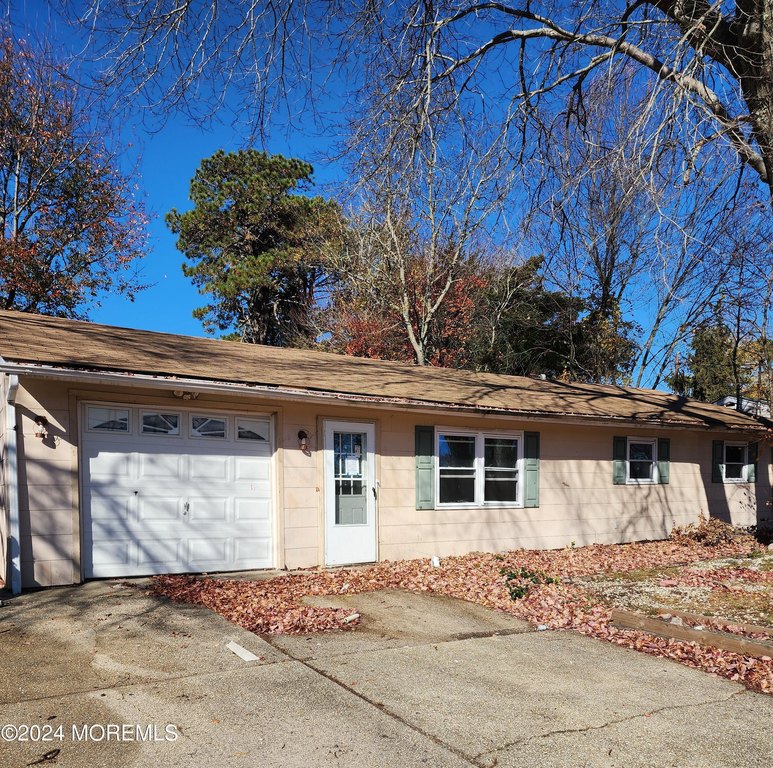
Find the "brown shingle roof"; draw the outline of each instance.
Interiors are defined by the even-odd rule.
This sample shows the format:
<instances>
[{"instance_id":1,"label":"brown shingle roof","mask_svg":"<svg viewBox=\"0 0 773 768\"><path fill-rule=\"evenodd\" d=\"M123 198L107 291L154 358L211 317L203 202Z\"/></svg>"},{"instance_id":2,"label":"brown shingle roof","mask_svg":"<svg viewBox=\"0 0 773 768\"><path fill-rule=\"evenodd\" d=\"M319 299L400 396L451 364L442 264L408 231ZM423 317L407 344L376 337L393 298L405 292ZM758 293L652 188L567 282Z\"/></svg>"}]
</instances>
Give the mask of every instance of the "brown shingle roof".
<instances>
[{"instance_id":1,"label":"brown shingle roof","mask_svg":"<svg viewBox=\"0 0 773 768\"><path fill-rule=\"evenodd\" d=\"M81 371L99 371L233 383L373 400L384 399L441 407L497 411L537 416L570 417L732 429L761 429L760 422L729 409L653 390L573 383L418 366L304 350L278 348L120 328L23 313L0 311L0 355L6 362Z\"/></svg>"}]
</instances>

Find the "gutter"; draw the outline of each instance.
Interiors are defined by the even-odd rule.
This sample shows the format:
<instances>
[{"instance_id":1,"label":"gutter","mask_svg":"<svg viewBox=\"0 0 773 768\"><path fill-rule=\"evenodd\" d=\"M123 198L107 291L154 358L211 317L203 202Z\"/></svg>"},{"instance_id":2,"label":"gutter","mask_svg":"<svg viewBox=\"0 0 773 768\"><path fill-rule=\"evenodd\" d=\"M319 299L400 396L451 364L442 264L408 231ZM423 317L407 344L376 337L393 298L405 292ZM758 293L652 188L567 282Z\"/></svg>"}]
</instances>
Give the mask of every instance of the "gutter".
<instances>
[{"instance_id":1,"label":"gutter","mask_svg":"<svg viewBox=\"0 0 773 768\"><path fill-rule=\"evenodd\" d=\"M19 595L22 589L21 570L20 535L18 460L18 446L17 415L15 402L20 378L15 374L10 374L7 396L6 415L6 493L8 520L9 527L8 532L8 562L10 574L10 584L12 595Z\"/></svg>"},{"instance_id":2,"label":"gutter","mask_svg":"<svg viewBox=\"0 0 773 768\"><path fill-rule=\"evenodd\" d=\"M90 384L108 384L132 387L171 390L189 390L203 392L320 403L358 403L382 409L398 409L435 414L439 412L467 414L485 417L518 419L529 418L548 423L596 424L609 426L618 424L692 430L735 431L759 433L767 429L762 423L739 426L720 424L710 426L704 423L693 421L605 416L565 413L557 415L553 412L534 410L516 410L486 406L472 406L436 401L427 401L408 398L374 396L258 384L253 384L186 378L157 376L127 372L110 372L11 362L0 359L0 372L33 376L44 379L62 380Z\"/></svg>"}]
</instances>

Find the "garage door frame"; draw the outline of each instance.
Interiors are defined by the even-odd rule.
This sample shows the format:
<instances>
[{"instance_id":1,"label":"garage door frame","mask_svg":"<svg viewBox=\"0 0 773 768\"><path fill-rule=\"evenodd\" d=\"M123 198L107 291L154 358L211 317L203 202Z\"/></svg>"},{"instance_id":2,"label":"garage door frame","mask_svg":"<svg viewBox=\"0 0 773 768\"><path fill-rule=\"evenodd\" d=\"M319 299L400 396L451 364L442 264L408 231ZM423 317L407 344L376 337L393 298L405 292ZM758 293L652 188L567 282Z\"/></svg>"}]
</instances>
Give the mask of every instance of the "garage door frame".
<instances>
[{"instance_id":1,"label":"garage door frame","mask_svg":"<svg viewBox=\"0 0 773 768\"><path fill-rule=\"evenodd\" d=\"M222 415L229 418L229 426L233 429L236 417L254 418L269 421L269 457L268 461L271 541L270 551L271 563L265 568L276 568L280 561L281 535L279 516L277 469L277 414L269 410L253 410L214 401L200 404L179 400L174 401L146 398L126 400L90 396L82 399L76 397L75 414L77 419L78 451L77 493L79 512L79 560L81 580L100 577L86 576L87 561L90 557L87 548L86 486L88 482L88 461L84 452L87 429L87 414L90 406L124 409L130 409L138 421L141 411L165 410L182 413L184 419L188 419L190 414ZM138 424L134 423L130 433L139 439ZM186 440L183 445L190 439L186 428ZM163 436L164 441L176 438Z\"/></svg>"}]
</instances>

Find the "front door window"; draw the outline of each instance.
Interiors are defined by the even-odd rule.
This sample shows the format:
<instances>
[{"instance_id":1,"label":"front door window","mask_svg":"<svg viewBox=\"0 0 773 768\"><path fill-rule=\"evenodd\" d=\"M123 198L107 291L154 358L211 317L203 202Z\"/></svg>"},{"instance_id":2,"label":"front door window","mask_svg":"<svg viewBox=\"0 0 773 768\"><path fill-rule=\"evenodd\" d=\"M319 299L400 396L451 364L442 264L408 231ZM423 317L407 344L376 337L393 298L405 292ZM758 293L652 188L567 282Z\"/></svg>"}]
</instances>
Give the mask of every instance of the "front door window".
<instances>
[{"instance_id":1,"label":"front door window","mask_svg":"<svg viewBox=\"0 0 773 768\"><path fill-rule=\"evenodd\" d=\"M335 525L367 525L366 471L367 439L366 433L342 432L335 431L334 436L335 521Z\"/></svg>"}]
</instances>

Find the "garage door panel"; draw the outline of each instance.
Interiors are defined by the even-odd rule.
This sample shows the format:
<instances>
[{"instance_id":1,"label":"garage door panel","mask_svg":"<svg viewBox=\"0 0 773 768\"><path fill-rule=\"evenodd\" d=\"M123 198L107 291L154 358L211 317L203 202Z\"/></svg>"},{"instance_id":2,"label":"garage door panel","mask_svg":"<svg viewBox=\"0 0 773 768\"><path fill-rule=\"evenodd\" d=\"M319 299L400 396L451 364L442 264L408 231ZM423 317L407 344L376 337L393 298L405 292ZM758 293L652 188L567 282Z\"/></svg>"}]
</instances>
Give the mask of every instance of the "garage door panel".
<instances>
[{"instance_id":1,"label":"garage door panel","mask_svg":"<svg viewBox=\"0 0 773 768\"><path fill-rule=\"evenodd\" d=\"M115 537L107 540L95 541L91 549L91 559L94 567L113 567L119 569L126 567L132 560L131 554L132 542L127 538Z\"/></svg>"},{"instance_id":2,"label":"garage door panel","mask_svg":"<svg viewBox=\"0 0 773 768\"><path fill-rule=\"evenodd\" d=\"M234 498L234 516L236 521L270 521L271 517L271 502L267 499L245 498Z\"/></svg>"},{"instance_id":3,"label":"garage door panel","mask_svg":"<svg viewBox=\"0 0 773 768\"><path fill-rule=\"evenodd\" d=\"M114 496L104 492L98 485L94 493L95 486L92 486L90 513L92 519L96 521L109 521L126 525L130 520L132 515L133 499L124 495L118 495Z\"/></svg>"},{"instance_id":4,"label":"garage door panel","mask_svg":"<svg viewBox=\"0 0 773 768\"><path fill-rule=\"evenodd\" d=\"M233 458L226 456L208 456L188 455L189 467L189 477L194 481L198 479L227 481L229 478L229 468Z\"/></svg>"},{"instance_id":5,"label":"garage door panel","mask_svg":"<svg viewBox=\"0 0 773 768\"><path fill-rule=\"evenodd\" d=\"M231 560L229 550L230 539L226 538L189 538L188 542L191 570L207 570L216 567L221 563Z\"/></svg>"},{"instance_id":6,"label":"garage door panel","mask_svg":"<svg viewBox=\"0 0 773 768\"><path fill-rule=\"evenodd\" d=\"M190 506L189 511L187 515L191 523L215 521L225 521L228 516L228 512L230 497L200 497L190 496L188 499Z\"/></svg>"},{"instance_id":7,"label":"garage door panel","mask_svg":"<svg viewBox=\"0 0 773 768\"><path fill-rule=\"evenodd\" d=\"M141 432L140 406L119 407L129 415L129 429L125 432L97 432L83 428L81 438L83 462L84 546L87 577L113 577L196 571L220 571L273 567L274 509L272 491L272 454L270 421L248 416L240 433L235 427L239 417L226 416L226 438L202 438L189 433L195 412L180 412L180 433L172 437ZM267 438L259 440L253 436L259 432Z\"/></svg>"},{"instance_id":8,"label":"garage door panel","mask_svg":"<svg viewBox=\"0 0 773 768\"><path fill-rule=\"evenodd\" d=\"M267 482L269 478L269 466L264 458L254 457L237 457L235 460L235 479L238 481L258 481Z\"/></svg>"},{"instance_id":9,"label":"garage door panel","mask_svg":"<svg viewBox=\"0 0 773 768\"><path fill-rule=\"evenodd\" d=\"M159 538L142 537L137 539L135 545L137 550L136 559L139 566L164 566L172 570L187 570L184 566L185 543L184 539L167 537ZM159 572L154 570L150 572Z\"/></svg>"},{"instance_id":10,"label":"garage door panel","mask_svg":"<svg viewBox=\"0 0 773 768\"><path fill-rule=\"evenodd\" d=\"M271 556L269 539L256 537L254 538L243 538L237 539L234 543L234 561L237 567L242 568L249 568L248 564L256 559L261 560L269 559Z\"/></svg>"},{"instance_id":11,"label":"garage door panel","mask_svg":"<svg viewBox=\"0 0 773 768\"><path fill-rule=\"evenodd\" d=\"M175 480L179 482L183 480L182 465L182 458L179 454L165 453L151 453L143 452L138 454L138 465L139 479L144 480L151 480L162 479L166 481Z\"/></svg>"},{"instance_id":12,"label":"garage door panel","mask_svg":"<svg viewBox=\"0 0 773 768\"><path fill-rule=\"evenodd\" d=\"M132 465L132 454L117 453L111 445L111 450L96 449L94 453L87 456L86 461L89 476L92 480L104 478L118 481L127 480L133 476Z\"/></svg>"},{"instance_id":13,"label":"garage door panel","mask_svg":"<svg viewBox=\"0 0 773 768\"><path fill-rule=\"evenodd\" d=\"M181 501L179 496L168 496L154 495L144 492L138 497L137 504L137 521L140 523L144 521L150 522L165 521L176 521L181 520L182 516Z\"/></svg>"}]
</instances>

